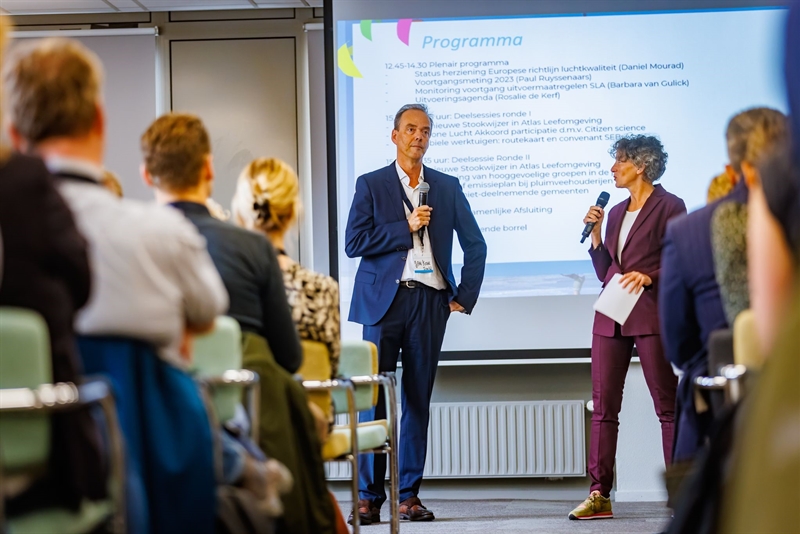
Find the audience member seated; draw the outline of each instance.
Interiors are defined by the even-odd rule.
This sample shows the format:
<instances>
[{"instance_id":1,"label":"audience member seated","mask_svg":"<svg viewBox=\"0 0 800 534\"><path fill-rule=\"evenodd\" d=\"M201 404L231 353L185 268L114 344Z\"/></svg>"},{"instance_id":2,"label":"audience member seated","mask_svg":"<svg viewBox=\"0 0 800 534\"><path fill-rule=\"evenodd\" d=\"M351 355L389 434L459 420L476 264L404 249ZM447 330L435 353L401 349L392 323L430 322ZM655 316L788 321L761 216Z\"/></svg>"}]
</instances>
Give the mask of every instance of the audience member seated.
<instances>
[{"instance_id":1,"label":"audience member seated","mask_svg":"<svg viewBox=\"0 0 800 534\"><path fill-rule=\"evenodd\" d=\"M3 278L0 282L0 306L13 306L34 310L43 316L49 331L53 381L80 383L82 370L75 346L72 322L77 310L86 304L90 293L90 271L85 240L78 232L71 213L61 197L43 163L38 159L12 154L9 148L0 143L0 226L3 230L2 257ZM39 506L58 504L76 510L83 499L98 500L106 497L106 477L97 430L89 411L57 415L52 418L50 470L39 480L14 480L6 474L0 483L0 498L11 498L6 510L12 515ZM0 17L0 57L5 57L6 17Z\"/></svg>"},{"instance_id":2,"label":"audience member seated","mask_svg":"<svg viewBox=\"0 0 800 534\"><path fill-rule=\"evenodd\" d=\"M262 233L269 239L276 250L292 315L301 339L322 342L327 346L331 362L332 377L336 377L340 350L339 284L332 278L307 269L290 258L286 252L284 242L285 234L296 220L300 207L298 178L292 169L284 162L274 158L259 158L250 163L239 176L236 191L232 203L232 210L235 222L244 228Z\"/></svg>"},{"instance_id":3,"label":"audience member seated","mask_svg":"<svg viewBox=\"0 0 800 534\"><path fill-rule=\"evenodd\" d=\"M754 108L738 114L729 121L726 135L730 164L739 177L736 185L731 193L722 199L685 216L674 219L669 223L664 240L659 304L663 339L666 357L684 373L678 391L675 446L672 454L675 462L691 460L706 440L713 417L706 405L695 405L694 378L708 373L707 342L712 331L729 327L715 274L711 235L712 218L721 204L730 201L746 204L748 195L747 182L740 176L752 169L763 151L787 135L786 117L778 111L766 108Z\"/></svg>"},{"instance_id":4,"label":"audience member seated","mask_svg":"<svg viewBox=\"0 0 800 534\"><path fill-rule=\"evenodd\" d=\"M176 523L190 530L206 532L213 528L214 489L212 443L205 409L195 383L182 369L189 354L184 350L190 333L207 330L227 306L227 294L200 235L182 215L165 207L117 198L101 185L105 127L101 93L102 68L96 56L77 41L50 39L21 44L12 51L4 76L12 142L19 151L40 156L57 178L59 189L74 214L79 231L88 239L93 295L75 319L76 332L93 337L80 340L86 369L107 374L114 380L122 429L128 442L128 482L129 531L166 532ZM130 509L138 504L149 514L142 525L139 511ZM185 494L174 491L177 486L190 486ZM187 517L188 505L199 508ZM33 211L29 213L41 217L46 211ZM180 432L192 436L183 440Z\"/></svg>"},{"instance_id":5,"label":"audience member seated","mask_svg":"<svg viewBox=\"0 0 800 534\"><path fill-rule=\"evenodd\" d=\"M53 376L53 382L81 382L81 366L76 352L72 324L76 310L85 305L89 297L90 273L85 241L77 231L72 215L57 191L51 177L40 160L12 154L2 146L0 157L0 225L3 229L3 280L0 286L0 305L31 309L42 315L49 329ZM6 475L2 484L2 494L13 499L6 506L11 515L39 506L55 504L77 509L82 499L98 500L106 496L104 467L97 430L88 410L76 413L54 415L52 419L53 426L50 469L40 480L15 480Z\"/></svg>"},{"instance_id":6,"label":"audience member seated","mask_svg":"<svg viewBox=\"0 0 800 534\"><path fill-rule=\"evenodd\" d=\"M758 261L751 255L750 270L753 306L773 322L760 329L770 350L756 388L747 399L737 431L734 454L726 481L722 508L719 512L721 526L719 531L728 534L747 534L755 532L797 532L800 524L794 510L800 490L800 440L798 436L800 421L800 359L797 354L800 343L800 276L797 259L800 248L800 111L800 5L796 1L789 15L786 58L787 94L789 98L795 147L793 151L784 150L784 158L777 168L770 164L760 167L765 203L769 210L754 205L752 201L761 199L760 195L751 195L749 233L754 249L756 236L765 238L758 251L769 256ZM789 262L781 248L793 251L793 270L788 278L780 275L793 289L760 282L776 276L771 258L783 257L778 268L784 269ZM763 299L759 292L779 289L784 293Z\"/></svg>"},{"instance_id":7,"label":"audience member seated","mask_svg":"<svg viewBox=\"0 0 800 534\"><path fill-rule=\"evenodd\" d=\"M32 309L42 315L49 328L54 382L80 382L82 370L76 349L72 324L76 310L84 306L89 298L90 272L85 241L78 232L71 213L56 189L52 179L40 160L6 152L0 159L0 221L4 234L4 278L0 290L0 305ZM94 425L88 412L59 414L53 417L53 438L51 471L32 496L53 489L52 499L76 508L82 497L97 499L105 496L102 461Z\"/></svg>"},{"instance_id":8,"label":"audience member seated","mask_svg":"<svg viewBox=\"0 0 800 534\"><path fill-rule=\"evenodd\" d=\"M243 331L243 365L259 374L261 386L259 445L268 457L278 460L288 468L295 481L294 488L283 497L284 513L279 531L295 533L325 533L334 531L334 506L327 492L319 441L303 388L290 374L298 369L302 360L300 344L285 296L280 268L274 251L265 237L212 217L206 205L213 186L214 174L209 136L200 118L184 114L167 114L154 121L141 138L144 181L156 189L156 200L162 204L168 204L188 217L206 239L209 251L228 289L231 301L229 314L239 322Z\"/></svg>"},{"instance_id":9,"label":"audience member seated","mask_svg":"<svg viewBox=\"0 0 800 534\"><path fill-rule=\"evenodd\" d=\"M193 226L175 211L159 206L116 197L101 185L105 130L101 93L102 67L95 55L75 40L49 39L15 47L5 78L11 125L11 138L18 151L40 155L59 180L59 189L75 215L78 227L89 241L94 290L90 301L77 317L76 329L80 334L125 336L152 343L164 359L181 367L188 355L180 353L185 331L204 331L211 327L216 316L225 312L227 305L225 289L206 249L204 241Z\"/></svg>"},{"instance_id":10,"label":"audience member seated","mask_svg":"<svg viewBox=\"0 0 800 534\"><path fill-rule=\"evenodd\" d=\"M757 156L747 156L742 172L749 185L748 255L763 254L775 261L750 261L751 297L754 302L761 301L759 291L781 291L781 298L764 301L781 308L780 314L770 311L777 324L772 327L775 332L783 331L773 357L781 360L778 364L766 362L761 380L751 369L744 383L746 394L756 382L756 389L741 403L718 410L707 447L699 452L692 475L684 487L669 530L670 534L699 534L721 532L788 532L796 530L797 522L782 511L790 507L800 491L800 455L781 451L775 440L786 442L787 431L791 433L800 410L796 349L800 336L800 308L792 308L799 300L792 288L793 270L786 270L791 249L782 237L786 227L773 218L766 206L761 184L782 179L788 184L780 189L790 194L781 200L792 207L785 210L786 220L800 220L800 207L797 186L800 182L785 165L786 159L775 162L776 154L785 154L788 139L784 138L767 147ZM756 131L748 144L748 152L759 151L765 132ZM729 475L732 458L734 465L738 465L738 478ZM779 490L773 488L776 480L783 480ZM770 278L770 284L756 282L761 278ZM745 455L740 451L743 444L749 449ZM784 285L773 283L776 278L784 281ZM752 168L746 161L754 161Z\"/></svg>"},{"instance_id":11,"label":"audience member seated","mask_svg":"<svg viewBox=\"0 0 800 534\"><path fill-rule=\"evenodd\" d=\"M243 331L252 333L266 339L277 363L290 373L296 372L303 360L298 337L285 299L281 274L274 251L266 239L251 232L247 232L213 217L205 203L210 196L214 178L209 137L200 119L191 115L169 114L155 120L141 138L141 146L144 158L143 175L145 182L156 190L156 199L161 204L168 204L186 216L205 238L209 252L230 296L230 306L227 314L238 321Z\"/></svg>"}]
</instances>

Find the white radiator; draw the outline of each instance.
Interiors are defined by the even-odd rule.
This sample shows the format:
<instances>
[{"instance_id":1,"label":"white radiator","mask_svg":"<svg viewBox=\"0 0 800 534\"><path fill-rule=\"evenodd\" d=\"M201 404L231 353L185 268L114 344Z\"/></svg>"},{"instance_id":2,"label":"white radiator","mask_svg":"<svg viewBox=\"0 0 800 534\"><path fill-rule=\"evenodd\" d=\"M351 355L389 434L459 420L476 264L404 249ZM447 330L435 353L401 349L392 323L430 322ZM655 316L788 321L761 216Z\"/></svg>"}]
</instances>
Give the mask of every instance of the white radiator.
<instances>
[{"instance_id":1,"label":"white radiator","mask_svg":"<svg viewBox=\"0 0 800 534\"><path fill-rule=\"evenodd\" d=\"M548 401L469 403L439 403L431 405L427 458L424 473L425 478L489 478L585 476L585 424L583 400L570 401ZM335 480L350 478L350 465L343 462L327 463L328 479ZM346 424L347 416L337 416L337 424Z\"/></svg>"}]
</instances>

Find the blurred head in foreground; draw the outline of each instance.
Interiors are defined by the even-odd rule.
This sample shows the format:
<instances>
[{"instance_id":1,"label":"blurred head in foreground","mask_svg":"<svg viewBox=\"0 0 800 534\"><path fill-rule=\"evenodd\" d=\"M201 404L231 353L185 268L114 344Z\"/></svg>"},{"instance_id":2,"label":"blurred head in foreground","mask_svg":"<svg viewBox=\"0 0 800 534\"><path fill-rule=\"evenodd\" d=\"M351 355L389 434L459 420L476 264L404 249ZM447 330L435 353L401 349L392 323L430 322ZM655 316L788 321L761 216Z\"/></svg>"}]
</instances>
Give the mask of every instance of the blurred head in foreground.
<instances>
[{"instance_id":1,"label":"blurred head in foreground","mask_svg":"<svg viewBox=\"0 0 800 534\"><path fill-rule=\"evenodd\" d=\"M20 44L9 53L3 68L3 80L10 139L19 152L37 154L45 158L52 155L68 153L73 157L83 159L101 165L105 144L105 126L101 90L104 71L97 56L80 43L71 39L52 38Z\"/></svg>"},{"instance_id":2,"label":"blurred head in foreground","mask_svg":"<svg viewBox=\"0 0 800 534\"><path fill-rule=\"evenodd\" d=\"M770 215L764 194L761 174L766 165L776 160L777 154L785 152L785 148L790 141L788 118L778 110L767 108L753 108L737 114L730 120L726 134L730 163L738 175L742 176L749 190L747 234L748 279L750 290L750 301L759 332L759 340L762 347L762 353L766 354L772 345L776 325L780 323L780 317L785 307L783 300L791 286L792 263L790 250L782 237L775 219Z\"/></svg>"}]
</instances>

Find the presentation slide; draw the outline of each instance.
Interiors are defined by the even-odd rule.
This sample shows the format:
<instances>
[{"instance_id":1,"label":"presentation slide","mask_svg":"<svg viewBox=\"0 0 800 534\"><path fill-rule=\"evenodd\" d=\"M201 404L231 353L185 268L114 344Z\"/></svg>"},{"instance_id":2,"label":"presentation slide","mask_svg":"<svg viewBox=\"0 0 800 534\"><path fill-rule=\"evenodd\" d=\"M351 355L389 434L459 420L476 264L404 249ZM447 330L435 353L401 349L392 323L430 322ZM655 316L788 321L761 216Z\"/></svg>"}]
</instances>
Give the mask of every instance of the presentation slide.
<instances>
[{"instance_id":1,"label":"presentation slide","mask_svg":"<svg viewBox=\"0 0 800 534\"><path fill-rule=\"evenodd\" d=\"M603 190L611 194L608 208L627 199L627 191L613 186L611 145L621 136L642 134L659 136L670 158L660 184L683 199L690 211L704 205L709 180L722 171L727 160L724 133L727 122L734 113L757 105L785 109L780 64L785 11L780 8L673 12L581 14L577 15L449 18L403 18L391 20L336 20L338 213L341 245L356 177L394 162L395 148L390 139L395 111L406 103L426 103L433 119L433 131L424 164L458 178L488 245L486 276L476 314L449 324L444 350L471 351L587 347L590 341L592 304L601 288L588 257L588 242L580 244L583 217ZM357 261L338 255L344 314L346 318ZM453 262L463 257L456 241ZM351 335L361 334L357 324Z\"/></svg>"}]
</instances>

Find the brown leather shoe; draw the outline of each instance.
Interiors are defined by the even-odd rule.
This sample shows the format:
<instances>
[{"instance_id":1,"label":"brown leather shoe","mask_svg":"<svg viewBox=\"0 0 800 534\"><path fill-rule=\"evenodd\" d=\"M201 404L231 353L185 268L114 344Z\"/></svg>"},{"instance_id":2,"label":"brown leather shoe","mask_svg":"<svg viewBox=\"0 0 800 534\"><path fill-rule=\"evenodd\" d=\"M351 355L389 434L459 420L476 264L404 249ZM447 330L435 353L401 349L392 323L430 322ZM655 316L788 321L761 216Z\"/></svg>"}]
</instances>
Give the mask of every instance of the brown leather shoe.
<instances>
[{"instance_id":1,"label":"brown leather shoe","mask_svg":"<svg viewBox=\"0 0 800 534\"><path fill-rule=\"evenodd\" d=\"M373 502L367 499L359 499L358 504L358 509L361 525L368 525L380 522L380 511L373 503ZM353 513L351 512L348 519L348 524L353 525Z\"/></svg>"},{"instance_id":2,"label":"brown leather shoe","mask_svg":"<svg viewBox=\"0 0 800 534\"><path fill-rule=\"evenodd\" d=\"M435 518L434 514L423 505L418 497L414 496L401 502L399 508L399 516L401 520L416 521L433 521Z\"/></svg>"}]
</instances>

